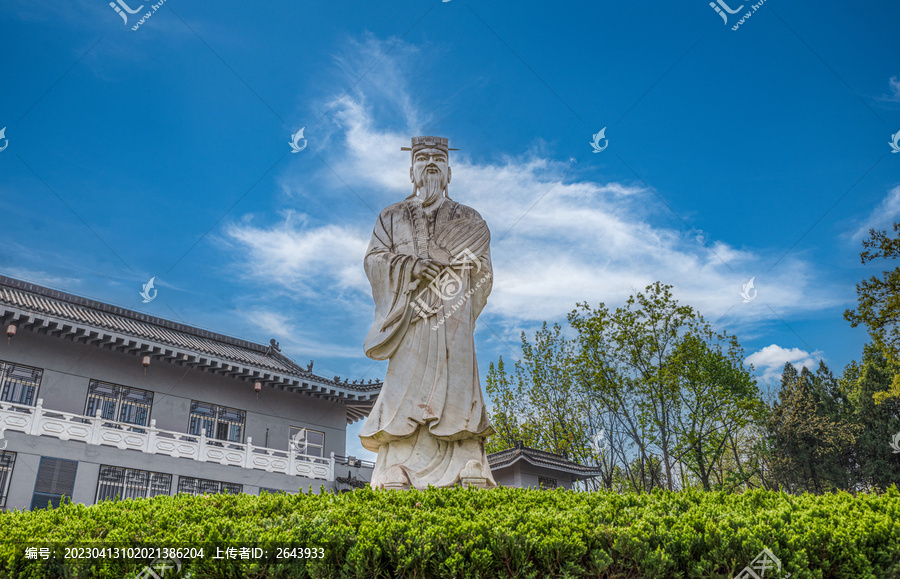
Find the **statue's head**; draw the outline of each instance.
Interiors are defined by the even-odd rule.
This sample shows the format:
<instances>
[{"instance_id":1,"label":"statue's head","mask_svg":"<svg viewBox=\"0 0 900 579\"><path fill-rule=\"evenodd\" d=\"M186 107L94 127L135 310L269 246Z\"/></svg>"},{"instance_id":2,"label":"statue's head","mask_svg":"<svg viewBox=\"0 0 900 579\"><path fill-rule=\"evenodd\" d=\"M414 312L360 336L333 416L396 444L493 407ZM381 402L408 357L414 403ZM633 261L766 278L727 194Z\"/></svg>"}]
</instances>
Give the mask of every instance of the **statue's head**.
<instances>
[{"instance_id":1,"label":"statue's head","mask_svg":"<svg viewBox=\"0 0 900 579\"><path fill-rule=\"evenodd\" d=\"M411 181L414 185L414 194L419 191L422 195L422 203L427 206L435 202L441 195L446 196L448 185L451 179L451 171L449 165L449 156L448 139L439 137L413 137L411 149L412 163L410 171Z\"/></svg>"}]
</instances>

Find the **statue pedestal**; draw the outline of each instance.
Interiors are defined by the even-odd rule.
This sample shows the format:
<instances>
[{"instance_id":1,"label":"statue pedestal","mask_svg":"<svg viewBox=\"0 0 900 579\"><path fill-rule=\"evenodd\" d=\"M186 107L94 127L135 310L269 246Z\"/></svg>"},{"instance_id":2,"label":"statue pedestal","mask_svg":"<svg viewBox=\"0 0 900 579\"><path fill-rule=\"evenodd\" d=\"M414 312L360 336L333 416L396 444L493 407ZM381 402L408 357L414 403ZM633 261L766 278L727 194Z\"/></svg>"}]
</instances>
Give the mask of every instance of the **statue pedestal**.
<instances>
[{"instance_id":1,"label":"statue pedestal","mask_svg":"<svg viewBox=\"0 0 900 579\"><path fill-rule=\"evenodd\" d=\"M490 488L488 480L484 475L484 465L478 461L470 459L460 473L460 483L465 487L476 487L484 489Z\"/></svg>"},{"instance_id":2,"label":"statue pedestal","mask_svg":"<svg viewBox=\"0 0 900 579\"><path fill-rule=\"evenodd\" d=\"M403 483L386 483L381 486L382 489L387 490L410 490L410 485Z\"/></svg>"},{"instance_id":3,"label":"statue pedestal","mask_svg":"<svg viewBox=\"0 0 900 579\"><path fill-rule=\"evenodd\" d=\"M488 482L486 478L482 477L461 477L460 481L463 487L475 487L485 489L489 488Z\"/></svg>"}]
</instances>

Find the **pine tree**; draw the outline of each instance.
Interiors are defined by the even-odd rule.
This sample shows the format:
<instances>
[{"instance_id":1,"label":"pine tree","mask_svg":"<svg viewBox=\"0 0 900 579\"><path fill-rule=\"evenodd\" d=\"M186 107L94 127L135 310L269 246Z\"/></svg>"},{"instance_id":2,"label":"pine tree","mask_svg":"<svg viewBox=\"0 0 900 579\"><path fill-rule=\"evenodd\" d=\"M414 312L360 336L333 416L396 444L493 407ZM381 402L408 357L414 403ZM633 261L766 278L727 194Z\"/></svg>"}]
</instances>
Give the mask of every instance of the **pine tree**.
<instances>
[{"instance_id":1,"label":"pine tree","mask_svg":"<svg viewBox=\"0 0 900 579\"><path fill-rule=\"evenodd\" d=\"M804 366L799 374L788 362L783 371L778 399L772 407L767 424L768 460L772 482L787 491L820 493L849 488L851 483L850 472L852 445L855 439L856 426L847 417L849 404L836 394L840 387L825 364L821 364L815 375Z\"/></svg>"},{"instance_id":2,"label":"pine tree","mask_svg":"<svg viewBox=\"0 0 900 579\"><path fill-rule=\"evenodd\" d=\"M900 433L900 400L890 399L878 404L874 398L876 394L889 388L898 372L898 368L890 363L879 349L867 344L864 353L862 366L852 362L846 369L842 383L854 408L854 419L859 431L854 449L852 469L859 489L883 489L900 481L900 453L894 453L891 446L894 436Z\"/></svg>"}]
</instances>

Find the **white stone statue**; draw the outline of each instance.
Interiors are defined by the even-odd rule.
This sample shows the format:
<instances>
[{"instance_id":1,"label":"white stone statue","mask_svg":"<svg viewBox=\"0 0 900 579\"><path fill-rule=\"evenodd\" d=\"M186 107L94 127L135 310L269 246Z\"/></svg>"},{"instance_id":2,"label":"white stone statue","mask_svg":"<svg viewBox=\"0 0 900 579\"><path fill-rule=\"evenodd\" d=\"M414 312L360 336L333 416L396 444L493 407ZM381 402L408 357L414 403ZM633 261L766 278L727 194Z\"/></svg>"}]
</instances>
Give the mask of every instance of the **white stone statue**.
<instances>
[{"instance_id":1,"label":"white stone statue","mask_svg":"<svg viewBox=\"0 0 900 579\"><path fill-rule=\"evenodd\" d=\"M390 359L382 391L360 434L362 445L378 455L371 483L374 488L399 489L454 486L459 483L487 488L496 487L484 451L485 438L494 433L484 406L474 346L474 323L485 305L492 286L489 227L474 209L450 199L447 194L450 177L448 139L437 137L413 137L411 149L412 161L410 176L415 188L409 197L384 209L378 217L364 262L376 306L374 322L364 342L366 356L378 360Z\"/></svg>"}]
</instances>

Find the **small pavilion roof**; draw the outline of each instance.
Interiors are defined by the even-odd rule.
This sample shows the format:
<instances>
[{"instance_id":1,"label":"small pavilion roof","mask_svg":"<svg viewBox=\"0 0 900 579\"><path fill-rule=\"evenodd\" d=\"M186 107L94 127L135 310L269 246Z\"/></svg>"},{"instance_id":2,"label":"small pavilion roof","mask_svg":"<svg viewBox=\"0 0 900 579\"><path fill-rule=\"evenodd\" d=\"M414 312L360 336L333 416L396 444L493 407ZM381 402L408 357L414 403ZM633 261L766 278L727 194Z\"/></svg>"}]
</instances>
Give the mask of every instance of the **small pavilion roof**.
<instances>
[{"instance_id":1,"label":"small pavilion roof","mask_svg":"<svg viewBox=\"0 0 900 579\"><path fill-rule=\"evenodd\" d=\"M601 475L602 470L598 467L586 466L573 462L564 456L546 451L525 447L521 443L517 443L514 447L486 455L491 469L497 469L509 467L519 461L524 461L535 466L552 469L570 474L577 480L581 480Z\"/></svg>"}]
</instances>

